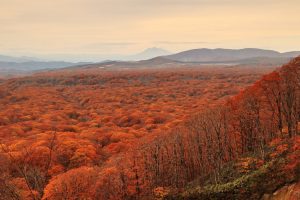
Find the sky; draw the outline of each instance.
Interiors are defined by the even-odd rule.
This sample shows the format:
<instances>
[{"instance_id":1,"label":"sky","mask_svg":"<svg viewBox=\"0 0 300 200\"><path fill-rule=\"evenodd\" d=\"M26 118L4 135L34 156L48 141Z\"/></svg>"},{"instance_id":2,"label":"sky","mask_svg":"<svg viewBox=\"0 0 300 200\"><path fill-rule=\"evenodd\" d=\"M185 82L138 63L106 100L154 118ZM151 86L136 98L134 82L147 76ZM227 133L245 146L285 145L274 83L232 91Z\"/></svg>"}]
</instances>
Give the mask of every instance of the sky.
<instances>
[{"instance_id":1,"label":"sky","mask_svg":"<svg viewBox=\"0 0 300 200\"><path fill-rule=\"evenodd\" d=\"M270 49L281 51L287 51L300 50L300 0L0 0L0 54L29 56L34 55L56 56L85 55L101 55L134 54L150 47L157 47L166 49L172 52L178 52L184 50L198 48L232 48L236 49L250 47Z\"/></svg>"}]
</instances>

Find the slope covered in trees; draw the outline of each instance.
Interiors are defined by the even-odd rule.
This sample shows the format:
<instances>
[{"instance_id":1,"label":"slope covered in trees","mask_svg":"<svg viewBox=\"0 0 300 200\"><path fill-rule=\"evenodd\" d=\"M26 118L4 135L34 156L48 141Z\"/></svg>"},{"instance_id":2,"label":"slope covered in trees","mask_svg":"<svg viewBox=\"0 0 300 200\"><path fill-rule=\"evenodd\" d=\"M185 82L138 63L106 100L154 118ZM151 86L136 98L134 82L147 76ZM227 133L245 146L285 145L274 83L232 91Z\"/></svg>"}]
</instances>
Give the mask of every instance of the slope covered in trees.
<instances>
[{"instance_id":1,"label":"slope covered in trees","mask_svg":"<svg viewBox=\"0 0 300 200\"><path fill-rule=\"evenodd\" d=\"M176 200L181 199L245 199L261 199L265 200L282 199L299 199L300 169L299 163L300 155L300 136L296 136L291 138L278 138L273 140L272 142L265 146L265 155L264 159L260 158L257 154L247 154L234 161L226 163L221 170L219 182L217 184L211 179L207 179L206 183L199 184L198 179L192 182L179 194L168 194L164 199L172 199Z\"/></svg>"},{"instance_id":2,"label":"slope covered in trees","mask_svg":"<svg viewBox=\"0 0 300 200\"><path fill-rule=\"evenodd\" d=\"M66 73L56 72L9 80L5 81L0 87L0 132L1 140L0 175L1 181L0 185L1 199L104 199L151 199L182 191L192 181L196 180L198 185L205 185L208 178L214 184L222 183L224 166L246 154L256 154L258 164L267 162L268 153L266 146L276 138L296 138L299 118L299 57L278 70L266 76L242 92L238 92L259 78L263 72L246 68L217 68L213 70L204 68L147 70L111 71L91 69L85 72L81 70ZM298 166L297 159L293 165Z\"/></svg>"}]
</instances>

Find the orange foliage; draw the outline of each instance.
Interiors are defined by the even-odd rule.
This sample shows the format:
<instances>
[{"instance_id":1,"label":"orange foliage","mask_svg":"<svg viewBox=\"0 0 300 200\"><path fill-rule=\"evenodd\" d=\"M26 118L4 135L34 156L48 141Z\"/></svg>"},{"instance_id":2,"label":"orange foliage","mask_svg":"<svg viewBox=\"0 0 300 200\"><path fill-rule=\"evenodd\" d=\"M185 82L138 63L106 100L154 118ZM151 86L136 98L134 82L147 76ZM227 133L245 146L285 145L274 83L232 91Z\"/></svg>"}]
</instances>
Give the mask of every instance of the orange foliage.
<instances>
[{"instance_id":1,"label":"orange foliage","mask_svg":"<svg viewBox=\"0 0 300 200\"><path fill-rule=\"evenodd\" d=\"M261 87L260 82L229 101L230 118L226 118L222 109L205 113L207 118L202 120L200 129L197 124L193 127L197 132L192 132L191 127L183 128L190 119L209 107L217 107L225 103L228 99L259 78L266 70L256 70L241 67L225 68L217 67L212 70L208 68L185 68L181 69L171 69L117 71L91 69L70 71L66 70L38 74L33 76L7 80L0 85L0 132L1 142L6 146L1 150L10 160L8 168L10 178L25 198L50 200L61 199L124 199L134 197L138 199L154 193L159 198L168 194L168 182L176 182L177 186L183 186L202 171L208 172L215 168L221 168L222 164L242 153L259 146L259 131L265 129L270 131L269 127L275 120L267 122L261 113L257 114L255 108L259 109L257 94ZM242 168L247 170L251 164L260 165L260 160L245 161ZM251 141L241 139L249 128L253 129ZM267 82L277 81L277 73L264 77ZM189 156L203 151L203 160ZM263 122L261 129L256 130L254 121ZM209 145L220 151L225 147L229 152L213 152ZM273 138L269 133L263 133L267 142ZM208 143L212 138L218 138L218 142ZM281 153L286 150L278 146L277 152ZM208 133L204 136L197 133L203 130ZM249 145L248 149L241 149L242 144ZM244 128L236 129L240 124L246 124ZM188 138L188 130L194 137ZM213 127L214 121L221 121ZM231 123L227 131L226 123ZM263 114L269 116L269 110ZM205 130L214 127L213 131ZM235 144L228 143L233 140ZM180 169L186 173L180 173ZM176 177L171 175L177 173Z\"/></svg>"},{"instance_id":2,"label":"orange foliage","mask_svg":"<svg viewBox=\"0 0 300 200\"><path fill-rule=\"evenodd\" d=\"M97 177L97 174L94 168L82 167L81 168L73 169L63 174L56 176L51 179L49 183L45 189L45 193L42 200L50 200L73 199L93 199L93 192Z\"/></svg>"}]
</instances>

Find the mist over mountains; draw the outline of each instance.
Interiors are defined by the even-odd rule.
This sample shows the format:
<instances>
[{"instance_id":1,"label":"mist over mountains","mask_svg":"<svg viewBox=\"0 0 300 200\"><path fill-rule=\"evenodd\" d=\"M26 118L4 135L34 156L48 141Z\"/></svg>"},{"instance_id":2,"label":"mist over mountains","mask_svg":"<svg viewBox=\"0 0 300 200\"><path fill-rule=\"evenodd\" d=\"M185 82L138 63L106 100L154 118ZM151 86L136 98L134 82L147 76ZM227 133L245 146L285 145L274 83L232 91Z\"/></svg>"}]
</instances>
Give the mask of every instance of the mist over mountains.
<instances>
[{"instance_id":1,"label":"mist over mountains","mask_svg":"<svg viewBox=\"0 0 300 200\"><path fill-rule=\"evenodd\" d=\"M149 67L157 65L158 62L160 66L168 65L167 66L178 63L204 63L216 64L220 63L229 64L266 64L279 65L288 61L289 59L300 55L300 51L287 52L281 53L277 51L253 48L237 49L208 49L204 48L198 49L194 49L172 54L168 51L160 48L153 47L145 50L140 53L134 55L109 57L106 59L100 56L95 62L80 62L54 61L50 61L42 58L26 57L17 57L0 55L0 75L9 75L19 73L25 73L39 70L63 68L73 66L82 66L97 63L109 63L113 61L113 65L128 67Z\"/></svg>"},{"instance_id":2,"label":"mist over mountains","mask_svg":"<svg viewBox=\"0 0 300 200\"><path fill-rule=\"evenodd\" d=\"M130 56L124 57L124 60L133 60L137 61L140 60L144 60L151 59L155 57L162 56L170 55L172 53L164 49L160 48L152 47L154 48L150 48L146 49L140 53Z\"/></svg>"}]
</instances>

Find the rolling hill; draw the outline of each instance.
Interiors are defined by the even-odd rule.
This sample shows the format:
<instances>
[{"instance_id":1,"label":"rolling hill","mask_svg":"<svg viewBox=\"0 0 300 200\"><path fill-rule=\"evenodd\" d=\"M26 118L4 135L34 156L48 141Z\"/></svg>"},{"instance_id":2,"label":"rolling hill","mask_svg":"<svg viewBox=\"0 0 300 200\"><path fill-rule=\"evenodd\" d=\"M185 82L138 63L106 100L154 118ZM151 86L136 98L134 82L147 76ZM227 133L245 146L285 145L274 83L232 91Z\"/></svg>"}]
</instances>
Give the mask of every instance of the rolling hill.
<instances>
[{"instance_id":1,"label":"rolling hill","mask_svg":"<svg viewBox=\"0 0 300 200\"><path fill-rule=\"evenodd\" d=\"M196 49L185 51L171 55L165 57L172 60L186 62L228 62L241 61L246 59L261 58L289 58L298 56L300 53L299 51L281 53L276 51L252 48L238 49L237 50L233 49L220 49L222 48L214 49L208 49L204 48L202 49Z\"/></svg>"}]
</instances>

